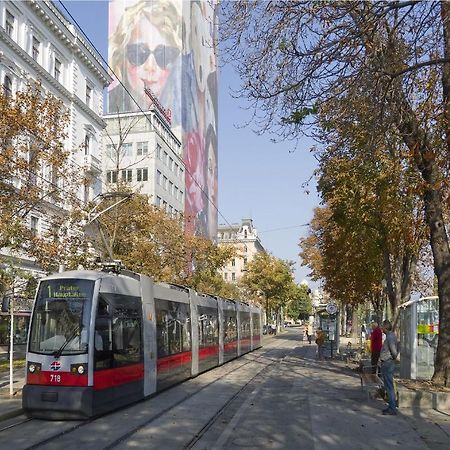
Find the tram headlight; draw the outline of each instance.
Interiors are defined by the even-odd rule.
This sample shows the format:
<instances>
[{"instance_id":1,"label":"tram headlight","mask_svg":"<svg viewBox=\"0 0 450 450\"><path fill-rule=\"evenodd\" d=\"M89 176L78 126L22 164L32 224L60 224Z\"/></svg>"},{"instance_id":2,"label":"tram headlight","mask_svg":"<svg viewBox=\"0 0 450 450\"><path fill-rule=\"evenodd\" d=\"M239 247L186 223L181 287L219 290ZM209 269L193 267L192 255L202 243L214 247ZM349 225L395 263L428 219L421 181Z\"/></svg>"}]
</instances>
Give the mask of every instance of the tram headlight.
<instances>
[{"instance_id":1,"label":"tram headlight","mask_svg":"<svg viewBox=\"0 0 450 450\"><path fill-rule=\"evenodd\" d=\"M39 363L29 362L28 365L28 372L32 374L37 373L41 371L41 364Z\"/></svg>"},{"instance_id":2,"label":"tram headlight","mask_svg":"<svg viewBox=\"0 0 450 450\"><path fill-rule=\"evenodd\" d=\"M81 363L77 363L79 364L72 364L70 368L71 373L74 374L83 375L86 373L87 369L87 364Z\"/></svg>"}]
</instances>

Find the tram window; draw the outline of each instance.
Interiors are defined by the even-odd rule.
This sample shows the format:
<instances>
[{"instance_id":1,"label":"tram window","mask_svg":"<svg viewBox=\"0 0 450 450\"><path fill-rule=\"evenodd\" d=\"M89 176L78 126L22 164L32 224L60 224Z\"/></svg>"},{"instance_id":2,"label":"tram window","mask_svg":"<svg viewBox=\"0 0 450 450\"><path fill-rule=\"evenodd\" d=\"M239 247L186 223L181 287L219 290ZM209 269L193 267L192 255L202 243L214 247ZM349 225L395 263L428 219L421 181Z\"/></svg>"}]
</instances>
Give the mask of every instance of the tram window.
<instances>
[{"instance_id":1,"label":"tram window","mask_svg":"<svg viewBox=\"0 0 450 450\"><path fill-rule=\"evenodd\" d=\"M159 299L155 299L157 331L157 349L159 358L169 355L191 350L190 324L189 309L188 304Z\"/></svg>"},{"instance_id":2,"label":"tram window","mask_svg":"<svg viewBox=\"0 0 450 450\"><path fill-rule=\"evenodd\" d=\"M233 342L237 340L237 336L236 317L235 313L227 312L229 313L225 314L224 321L224 327L225 333L224 342L227 343Z\"/></svg>"},{"instance_id":3,"label":"tram window","mask_svg":"<svg viewBox=\"0 0 450 450\"><path fill-rule=\"evenodd\" d=\"M254 335L260 334L260 318L259 314L255 313L252 313L253 332Z\"/></svg>"},{"instance_id":4,"label":"tram window","mask_svg":"<svg viewBox=\"0 0 450 450\"><path fill-rule=\"evenodd\" d=\"M240 315L241 320L240 324L241 338L244 337L250 337L250 313L246 312L241 312Z\"/></svg>"},{"instance_id":5,"label":"tram window","mask_svg":"<svg viewBox=\"0 0 450 450\"><path fill-rule=\"evenodd\" d=\"M95 353L96 369L101 369L113 367L120 367L137 363L143 360L142 345L142 334L141 325L142 315L140 298L118 294L106 293L99 294L99 300L97 312L96 327Z\"/></svg>"},{"instance_id":6,"label":"tram window","mask_svg":"<svg viewBox=\"0 0 450 450\"><path fill-rule=\"evenodd\" d=\"M142 357L141 344L141 332L140 321L134 318L114 317L113 322L113 349L114 367L119 367L137 363L141 361Z\"/></svg>"},{"instance_id":7,"label":"tram window","mask_svg":"<svg viewBox=\"0 0 450 450\"><path fill-rule=\"evenodd\" d=\"M105 299L100 296L97 310L97 314L95 328L94 354L95 366L95 370L108 369L113 367L112 338L112 322L111 317L109 314L109 306Z\"/></svg>"},{"instance_id":8,"label":"tram window","mask_svg":"<svg viewBox=\"0 0 450 450\"><path fill-rule=\"evenodd\" d=\"M219 344L218 343L218 316L217 309L209 307L198 306L198 314L199 342L200 348Z\"/></svg>"}]
</instances>

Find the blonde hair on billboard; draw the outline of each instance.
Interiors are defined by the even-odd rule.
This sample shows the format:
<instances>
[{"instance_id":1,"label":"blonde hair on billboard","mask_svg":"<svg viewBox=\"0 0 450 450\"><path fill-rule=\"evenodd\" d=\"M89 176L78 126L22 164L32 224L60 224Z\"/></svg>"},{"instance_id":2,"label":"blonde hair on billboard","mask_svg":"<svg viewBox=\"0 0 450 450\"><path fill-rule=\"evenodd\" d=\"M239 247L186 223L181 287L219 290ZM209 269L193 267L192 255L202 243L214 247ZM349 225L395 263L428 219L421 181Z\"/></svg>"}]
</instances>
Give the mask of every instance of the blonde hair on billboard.
<instances>
[{"instance_id":1,"label":"blonde hair on billboard","mask_svg":"<svg viewBox=\"0 0 450 450\"><path fill-rule=\"evenodd\" d=\"M109 43L111 55L110 63L117 76L123 81L125 74L123 72L123 62L125 58L125 51L134 30L139 21L144 17L152 24L167 41L170 45L181 50L182 45L181 34L182 27L181 20L181 14L177 5L177 0L141 0L135 4L126 8L114 33L110 36Z\"/></svg>"}]
</instances>

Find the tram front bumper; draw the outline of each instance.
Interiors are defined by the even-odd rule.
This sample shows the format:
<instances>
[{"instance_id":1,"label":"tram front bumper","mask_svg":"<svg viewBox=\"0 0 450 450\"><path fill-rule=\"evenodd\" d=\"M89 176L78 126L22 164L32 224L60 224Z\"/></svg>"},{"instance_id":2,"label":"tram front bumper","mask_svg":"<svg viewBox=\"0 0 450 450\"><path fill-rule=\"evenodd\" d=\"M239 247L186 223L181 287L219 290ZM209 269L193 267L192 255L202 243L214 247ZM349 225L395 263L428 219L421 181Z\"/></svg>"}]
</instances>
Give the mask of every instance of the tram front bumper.
<instances>
[{"instance_id":1,"label":"tram front bumper","mask_svg":"<svg viewBox=\"0 0 450 450\"><path fill-rule=\"evenodd\" d=\"M25 412L31 417L44 419L57 420L87 419L93 415L93 391L92 387L47 386L41 385L28 385L24 386L22 394L22 406Z\"/></svg>"}]
</instances>

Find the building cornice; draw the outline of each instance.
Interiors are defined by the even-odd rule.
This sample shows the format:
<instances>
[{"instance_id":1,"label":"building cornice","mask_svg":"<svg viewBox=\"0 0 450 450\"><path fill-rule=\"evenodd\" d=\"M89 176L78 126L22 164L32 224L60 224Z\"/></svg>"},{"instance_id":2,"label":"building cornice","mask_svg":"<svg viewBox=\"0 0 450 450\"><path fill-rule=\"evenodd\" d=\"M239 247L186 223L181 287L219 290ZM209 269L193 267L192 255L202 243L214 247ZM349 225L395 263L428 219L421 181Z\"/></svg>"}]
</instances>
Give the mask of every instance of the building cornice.
<instances>
[{"instance_id":1,"label":"building cornice","mask_svg":"<svg viewBox=\"0 0 450 450\"><path fill-rule=\"evenodd\" d=\"M14 41L10 37L1 27L0 29L0 41L3 41L13 52L21 57L25 62L27 64L33 68L39 76L50 84L55 90L59 92L64 99L71 103L73 103L83 111L94 122L101 128L105 128L106 124L103 119L90 108L80 99L69 91L38 63ZM9 60L6 55L0 53L0 61L3 59ZM18 66L14 61L10 61L17 69Z\"/></svg>"},{"instance_id":2,"label":"building cornice","mask_svg":"<svg viewBox=\"0 0 450 450\"><path fill-rule=\"evenodd\" d=\"M49 30L72 52L82 61L101 82L104 88L112 82L112 78L103 66L101 57L97 50L90 44L80 36L75 27L51 1L28 0L27 5L28 3L35 13L46 25Z\"/></svg>"}]
</instances>

